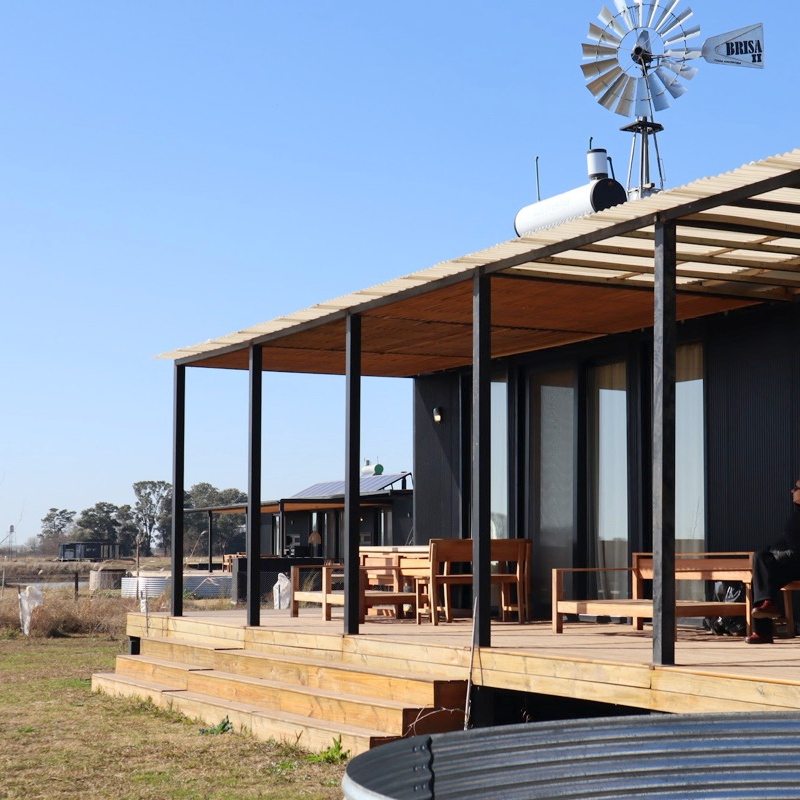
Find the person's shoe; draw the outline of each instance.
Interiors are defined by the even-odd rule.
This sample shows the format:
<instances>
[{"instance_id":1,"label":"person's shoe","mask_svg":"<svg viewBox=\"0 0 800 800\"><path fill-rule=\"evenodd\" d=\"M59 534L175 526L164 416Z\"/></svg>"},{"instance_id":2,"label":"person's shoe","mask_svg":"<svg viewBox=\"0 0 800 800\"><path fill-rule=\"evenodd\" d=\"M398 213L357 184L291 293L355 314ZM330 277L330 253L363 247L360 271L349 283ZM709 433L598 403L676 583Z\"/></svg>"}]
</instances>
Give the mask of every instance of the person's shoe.
<instances>
[{"instance_id":1,"label":"person's shoe","mask_svg":"<svg viewBox=\"0 0 800 800\"><path fill-rule=\"evenodd\" d=\"M751 614L753 618L777 618L783 616L783 611L776 606L771 600L766 600L753 607Z\"/></svg>"},{"instance_id":2,"label":"person's shoe","mask_svg":"<svg viewBox=\"0 0 800 800\"><path fill-rule=\"evenodd\" d=\"M745 643L754 645L757 644L773 644L773 636L768 636L760 635L757 633L753 633L744 638Z\"/></svg>"}]
</instances>

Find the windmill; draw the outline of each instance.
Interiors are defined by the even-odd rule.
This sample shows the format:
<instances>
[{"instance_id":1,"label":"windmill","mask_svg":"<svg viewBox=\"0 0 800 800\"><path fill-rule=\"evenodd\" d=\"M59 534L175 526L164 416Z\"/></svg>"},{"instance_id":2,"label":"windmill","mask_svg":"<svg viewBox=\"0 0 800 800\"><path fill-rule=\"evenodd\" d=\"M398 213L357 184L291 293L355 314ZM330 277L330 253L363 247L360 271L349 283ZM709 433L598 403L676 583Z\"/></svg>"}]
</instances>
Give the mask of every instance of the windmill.
<instances>
[{"instance_id":1,"label":"windmill","mask_svg":"<svg viewBox=\"0 0 800 800\"><path fill-rule=\"evenodd\" d=\"M634 121L620 129L633 134L628 172L627 189L630 198L642 197L664 188L656 134L664 129L655 119L655 113L669 108L670 102L686 93L685 81L690 80L698 70L690 63L701 57L711 63L763 69L764 46L763 25L758 23L710 38L697 48L689 42L700 35L700 25L689 25L694 12L689 8L679 12L679 0L613 0L614 12L603 6L598 18L600 25L590 23L586 41L582 45L583 60L581 67L589 90L602 106L622 116L633 117ZM659 174L659 188L650 181L650 149L651 139ZM639 148L638 181L632 189L631 183L637 144Z\"/></svg>"}]
</instances>

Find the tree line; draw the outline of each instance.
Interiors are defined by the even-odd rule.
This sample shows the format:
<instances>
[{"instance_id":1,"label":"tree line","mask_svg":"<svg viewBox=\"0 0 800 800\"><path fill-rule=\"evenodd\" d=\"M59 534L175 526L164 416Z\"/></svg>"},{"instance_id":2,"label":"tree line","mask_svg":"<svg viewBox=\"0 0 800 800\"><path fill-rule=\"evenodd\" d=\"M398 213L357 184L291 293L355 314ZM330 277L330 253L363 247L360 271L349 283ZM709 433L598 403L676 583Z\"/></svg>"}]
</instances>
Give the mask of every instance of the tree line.
<instances>
[{"instance_id":1,"label":"tree line","mask_svg":"<svg viewBox=\"0 0 800 800\"><path fill-rule=\"evenodd\" d=\"M169 555L171 542L172 518L172 487L169 482L158 481L140 481L133 484L134 504L117 505L107 502L99 502L79 513L68 509L50 508L41 521L41 530L28 547L43 555L57 555L59 545L67 542L98 541L119 545L121 555ZM213 514L213 548L215 553L241 551L245 549L245 513ZM247 494L237 489L218 489L207 482L194 484L184 495L184 509L197 509L235 505L246 503ZM185 514L184 545L186 555L208 553L208 514L190 512Z\"/></svg>"}]
</instances>

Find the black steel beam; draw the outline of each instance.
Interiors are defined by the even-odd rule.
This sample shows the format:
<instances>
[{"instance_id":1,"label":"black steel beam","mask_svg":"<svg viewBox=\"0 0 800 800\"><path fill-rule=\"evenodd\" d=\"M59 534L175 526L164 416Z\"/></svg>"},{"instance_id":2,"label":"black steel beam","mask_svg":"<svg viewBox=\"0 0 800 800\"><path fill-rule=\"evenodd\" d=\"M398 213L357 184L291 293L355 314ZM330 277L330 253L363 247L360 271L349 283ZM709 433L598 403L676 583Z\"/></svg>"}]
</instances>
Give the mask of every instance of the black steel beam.
<instances>
[{"instance_id":1,"label":"black steel beam","mask_svg":"<svg viewBox=\"0 0 800 800\"><path fill-rule=\"evenodd\" d=\"M795 214L800 213L800 203L791 203L776 201L771 201L760 199L748 199L731 204L737 207L783 213L790 213Z\"/></svg>"},{"instance_id":2,"label":"black steel beam","mask_svg":"<svg viewBox=\"0 0 800 800\"><path fill-rule=\"evenodd\" d=\"M782 239L800 239L800 230L795 226L790 227L780 222L774 222L758 221L753 224L749 224L707 219L697 218L693 219L682 219L678 222L682 228L689 228L715 230L759 236L778 236Z\"/></svg>"},{"instance_id":3,"label":"black steel beam","mask_svg":"<svg viewBox=\"0 0 800 800\"><path fill-rule=\"evenodd\" d=\"M654 333L653 368L653 410L652 477L654 577L653 594L653 663L659 665L673 665L675 661L675 627L676 623L674 566L675 562L675 371L676 349L676 229L674 221L657 223L655 241Z\"/></svg>"},{"instance_id":4,"label":"black steel beam","mask_svg":"<svg viewBox=\"0 0 800 800\"><path fill-rule=\"evenodd\" d=\"M360 462L361 371L361 316L349 315L346 322L346 402L344 518L345 530L345 591L344 634L355 634L359 633L359 590L360 484L359 470Z\"/></svg>"},{"instance_id":5,"label":"black steel beam","mask_svg":"<svg viewBox=\"0 0 800 800\"><path fill-rule=\"evenodd\" d=\"M247 539L247 626L256 626L260 625L261 579L261 544L260 540L261 516L262 444L262 347L257 345L249 348L249 415L248 460Z\"/></svg>"},{"instance_id":6,"label":"black steel beam","mask_svg":"<svg viewBox=\"0 0 800 800\"><path fill-rule=\"evenodd\" d=\"M175 364L174 371L173 413L173 465L172 488L172 534L171 587L171 612L173 616L183 616L183 571L184 549L184 498L185 466L185 443L186 367Z\"/></svg>"},{"instance_id":7,"label":"black steel beam","mask_svg":"<svg viewBox=\"0 0 800 800\"><path fill-rule=\"evenodd\" d=\"M472 428L472 443L471 476L472 492L471 531L473 542L473 600L475 611L473 645L486 648L491 645L490 612L490 500L490 448L491 444L490 429L491 420L490 411L491 351L490 346L491 324L490 278L479 271L473 278L472 308L473 314ZM431 598L432 607L435 601Z\"/></svg>"}]
</instances>

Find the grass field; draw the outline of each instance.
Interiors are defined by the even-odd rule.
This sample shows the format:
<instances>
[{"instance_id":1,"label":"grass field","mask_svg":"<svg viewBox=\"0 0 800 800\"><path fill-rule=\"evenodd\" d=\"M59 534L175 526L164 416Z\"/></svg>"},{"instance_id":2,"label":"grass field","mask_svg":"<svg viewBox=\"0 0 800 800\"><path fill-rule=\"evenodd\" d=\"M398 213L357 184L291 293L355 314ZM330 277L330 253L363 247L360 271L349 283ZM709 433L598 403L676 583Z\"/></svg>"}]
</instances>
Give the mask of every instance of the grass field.
<instances>
[{"instance_id":1,"label":"grass field","mask_svg":"<svg viewBox=\"0 0 800 800\"><path fill-rule=\"evenodd\" d=\"M342 798L340 783L344 767L333 746L326 755L334 764L300 751L291 743L261 742L244 734L200 732L205 727L180 715L158 710L150 704L110 698L90 691L91 673L113 669L114 657L125 649L125 641L116 624L99 634L82 632L80 622L88 616L88 628L97 628L97 603L88 601L84 609L70 609L70 594L50 600L46 592L44 606L36 610L32 635L25 638L11 622L16 596L7 591L0 605L0 800L65 798L137 800L198 799L221 800L319 798ZM80 629L65 635L58 622L67 616L64 627ZM113 616L110 606L100 616ZM124 620L124 605L117 615Z\"/></svg>"}]
</instances>

